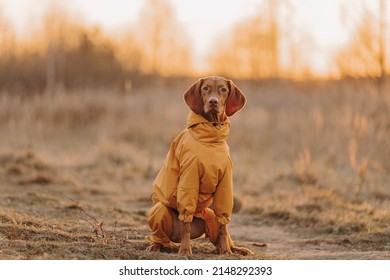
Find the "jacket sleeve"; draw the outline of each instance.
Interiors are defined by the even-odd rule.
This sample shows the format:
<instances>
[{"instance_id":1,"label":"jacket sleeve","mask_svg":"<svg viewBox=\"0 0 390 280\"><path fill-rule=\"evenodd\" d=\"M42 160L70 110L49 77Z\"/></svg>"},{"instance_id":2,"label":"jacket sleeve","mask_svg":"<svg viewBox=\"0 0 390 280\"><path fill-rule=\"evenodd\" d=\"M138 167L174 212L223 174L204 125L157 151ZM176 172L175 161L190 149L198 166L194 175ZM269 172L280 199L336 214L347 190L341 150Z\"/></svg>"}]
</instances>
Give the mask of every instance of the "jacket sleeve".
<instances>
[{"instance_id":1,"label":"jacket sleeve","mask_svg":"<svg viewBox=\"0 0 390 280\"><path fill-rule=\"evenodd\" d=\"M179 214L179 220L186 222L191 222L197 206L199 191L199 178L198 165L196 157L191 158L183 159L180 166L180 177L178 185L177 194L177 207Z\"/></svg>"},{"instance_id":2,"label":"jacket sleeve","mask_svg":"<svg viewBox=\"0 0 390 280\"><path fill-rule=\"evenodd\" d=\"M222 178L217 187L214 196L213 202L214 206L214 210L218 223L221 225L229 224L232 211L233 207L233 193L232 170L232 163L229 158L229 163Z\"/></svg>"},{"instance_id":3,"label":"jacket sleeve","mask_svg":"<svg viewBox=\"0 0 390 280\"><path fill-rule=\"evenodd\" d=\"M157 196L159 201L160 201L165 205L171 207L176 207L176 203L171 201L174 193L178 184L179 165L175 154L176 150L176 141L173 141L170 149L166 157L165 161L158 174L153 182L153 188L154 192Z\"/></svg>"}]
</instances>

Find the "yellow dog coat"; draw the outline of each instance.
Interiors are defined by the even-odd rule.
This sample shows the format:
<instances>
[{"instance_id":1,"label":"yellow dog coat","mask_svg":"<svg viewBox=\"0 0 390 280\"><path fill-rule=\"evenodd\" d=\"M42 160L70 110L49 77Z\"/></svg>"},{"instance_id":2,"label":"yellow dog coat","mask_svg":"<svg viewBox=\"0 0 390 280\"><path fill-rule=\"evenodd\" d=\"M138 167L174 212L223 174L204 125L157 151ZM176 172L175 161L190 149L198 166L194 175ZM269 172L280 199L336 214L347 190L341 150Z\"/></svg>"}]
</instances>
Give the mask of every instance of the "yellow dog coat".
<instances>
[{"instance_id":1,"label":"yellow dog coat","mask_svg":"<svg viewBox=\"0 0 390 280\"><path fill-rule=\"evenodd\" d=\"M219 225L229 224L233 206L232 173L232 163L229 152L229 148L226 142L229 133L230 125L228 118L222 123L214 124L203 117L191 111L187 120L187 127L176 137L172 143L164 164L153 183L154 194L153 199L156 207L152 208L149 214L149 226L156 231L152 233L152 240L162 243L168 243L166 235L164 241L155 235L165 227L168 231L172 221L165 221L164 225L155 225L158 221L160 216L157 209L162 209L160 205L178 210L180 221L191 222L194 216L205 219L207 229L207 220L211 223L216 223L210 229L217 229ZM212 215L216 222L210 220L211 209L206 209L212 202L215 215ZM208 236L213 235L218 235L209 232Z\"/></svg>"}]
</instances>

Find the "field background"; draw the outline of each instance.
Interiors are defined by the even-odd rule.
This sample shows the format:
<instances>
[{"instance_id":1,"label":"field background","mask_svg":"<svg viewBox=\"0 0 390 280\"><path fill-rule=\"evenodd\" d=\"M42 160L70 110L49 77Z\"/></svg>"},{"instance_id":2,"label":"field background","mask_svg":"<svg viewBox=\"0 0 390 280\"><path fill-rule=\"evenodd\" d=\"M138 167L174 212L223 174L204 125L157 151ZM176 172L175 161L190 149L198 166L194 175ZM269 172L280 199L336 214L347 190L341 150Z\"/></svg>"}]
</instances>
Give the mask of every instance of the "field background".
<instances>
[{"instance_id":1,"label":"field background","mask_svg":"<svg viewBox=\"0 0 390 280\"><path fill-rule=\"evenodd\" d=\"M366 259L390 259L390 0L319 1L283 0L252 0L243 6L241 0L207 1L207 9L197 0L177 0L91 1L87 0L61 1L0 0L0 259ZM201 77L219 75L232 80L247 95L248 102L244 109L231 119L231 133L228 140L234 165L234 190L237 206L230 227L231 235L238 245L246 246L256 253L252 256L219 256L204 238L193 242L193 256L178 256L178 245L174 244L159 254L145 251L150 233L147 224L147 213L151 206L152 183L165 158L172 140L184 128L189 110L183 100L183 92Z\"/></svg>"},{"instance_id":2,"label":"field background","mask_svg":"<svg viewBox=\"0 0 390 280\"><path fill-rule=\"evenodd\" d=\"M150 198L152 181L162 164L171 141L184 127L188 110L182 98L183 91L195 80L168 80L162 79L128 93L101 90L61 91L53 95L0 95L0 186L0 258L5 259L129 259L184 258L175 254L179 246L175 245L162 254L146 252L149 232L146 221L146 214L151 205ZM242 205L238 212L234 214L230 229L237 244L247 246L255 252L253 259L273 258L312 259L386 259L390 257L390 193L388 188L390 181L390 125L388 96L378 96L376 83L369 81L297 82L270 81L255 82L235 81L248 97L247 106L233 118L229 143L234 164L234 193ZM218 256L205 238L194 242L194 259L241 258L238 256ZM104 236L98 225L104 223Z\"/></svg>"}]
</instances>

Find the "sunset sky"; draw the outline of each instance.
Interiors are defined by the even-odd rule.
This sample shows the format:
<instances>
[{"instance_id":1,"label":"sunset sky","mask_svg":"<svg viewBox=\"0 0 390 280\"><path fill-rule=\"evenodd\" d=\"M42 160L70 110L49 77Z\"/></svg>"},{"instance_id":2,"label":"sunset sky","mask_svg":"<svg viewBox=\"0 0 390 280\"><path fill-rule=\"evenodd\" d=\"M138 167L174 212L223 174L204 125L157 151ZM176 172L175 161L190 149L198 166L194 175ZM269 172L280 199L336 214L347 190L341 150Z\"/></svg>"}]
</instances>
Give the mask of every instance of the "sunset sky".
<instances>
[{"instance_id":1,"label":"sunset sky","mask_svg":"<svg viewBox=\"0 0 390 280\"><path fill-rule=\"evenodd\" d=\"M377 1L351 0L291 0L282 2L280 10L280 23L285 32L289 32L289 27L294 26L291 32L293 39L305 45L304 49L305 53L313 63L316 71L321 73L329 70L328 61L334 51L348 40L348 30L360 20L360 11L364 4L374 13L378 12ZM264 7L265 0L170 0L179 21L188 32L193 43L196 57L200 58L207 50L215 45L215 38L223 36L229 28L241 20L254 15L256 11ZM99 25L105 30L112 32L119 32L136 23L139 11L145 0L67 0L66 6L75 16L92 25ZM52 0L0 0L0 16L3 16L14 25L21 37L34 22L39 22L40 17ZM64 1L57 1L63 6Z\"/></svg>"}]
</instances>

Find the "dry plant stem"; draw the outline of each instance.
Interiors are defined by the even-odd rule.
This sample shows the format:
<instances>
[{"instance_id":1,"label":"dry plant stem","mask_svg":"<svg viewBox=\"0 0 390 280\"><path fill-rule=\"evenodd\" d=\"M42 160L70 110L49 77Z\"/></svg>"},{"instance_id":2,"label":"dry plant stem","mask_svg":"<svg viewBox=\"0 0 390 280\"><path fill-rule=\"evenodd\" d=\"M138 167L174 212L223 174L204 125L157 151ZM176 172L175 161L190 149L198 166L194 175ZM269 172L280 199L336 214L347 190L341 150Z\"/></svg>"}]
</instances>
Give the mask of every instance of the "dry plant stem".
<instances>
[{"instance_id":1,"label":"dry plant stem","mask_svg":"<svg viewBox=\"0 0 390 280\"><path fill-rule=\"evenodd\" d=\"M162 245L158 243L153 243L145 249L147 250L145 251L156 252L160 252L161 250Z\"/></svg>"},{"instance_id":2,"label":"dry plant stem","mask_svg":"<svg viewBox=\"0 0 390 280\"><path fill-rule=\"evenodd\" d=\"M359 146L356 140L357 139L352 139L349 144L348 151L349 155L350 163L354 172L358 176L359 180L355 187L355 191L359 194L361 193L363 185L365 184L368 165L368 159L366 158L362 159L360 163L358 162L357 158L358 150Z\"/></svg>"},{"instance_id":3,"label":"dry plant stem","mask_svg":"<svg viewBox=\"0 0 390 280\"><path fill-rule=\"evenodd\" d=\"M76 201L68 197L68 199L72 201L80 211L81 212L89 218L93 220L96 223L93 223L87 220L88 219L82 219L87 222L92 226L93 230L92 232L95 233L96 236L99 236L99 233L101 233L101 237L105 238L104 225L103 221L101 222L99 222L96 218L91 215L81 206L79 201Z\"/></svg>"},{"instance_id":4,"label":"dry plant stem","mask_svg":"<svg viewBox=\"0 0 390 280\"><path fill-rule=\"evenodd\" d=\"M304 152L299 155L298 159L295 160L293 164L293 168L295 172L300 183L305 184L311 185L316 183L318 180L315 170L313 166L312 158L311 153L309 149L305 149Z\"/></svg>"},{"instance_id":5,"label":"dry plant stem","mask_svg":"<svg viewBox=\"0 0 390 280\"><path fill-rule=\"evenodd\" d=\"M117 225L117 221L116 216L114 213L115 222L114 231L114 235L116 233Z\"/></svg>"}]
</instances>

